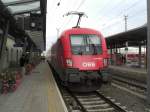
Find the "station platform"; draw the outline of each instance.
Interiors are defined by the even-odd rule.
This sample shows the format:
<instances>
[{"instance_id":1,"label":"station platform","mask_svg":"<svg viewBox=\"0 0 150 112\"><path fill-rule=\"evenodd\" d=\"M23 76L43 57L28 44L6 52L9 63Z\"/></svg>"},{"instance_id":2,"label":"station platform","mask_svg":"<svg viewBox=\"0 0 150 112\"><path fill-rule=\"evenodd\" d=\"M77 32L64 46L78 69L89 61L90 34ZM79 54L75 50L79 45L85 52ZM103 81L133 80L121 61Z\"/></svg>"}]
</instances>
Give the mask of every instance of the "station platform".
<instances>
[{"instance_id":1,"label":"station platform","mask_svg":"<svg viewBox=\"0 0 150 112\"><path fill-rule=\"evenodd\" d=\"M47 62L42 62L32 71L30 75L24 76L24 77L21 84L16 91L12 93L4 94L0 95L0 112L68 112L64 102L61 95L59 91L56 83L54 79L50 68Z\"/></svg>"},{"instance_id":2,"label":"station platform","mask_svg":"<svg viewBox=\"0 0 150 112\"><path fill-rule=\"evenodd\" d=\"M143 83L146 83L147 73L146 69L142 68L135 68L124 66L115 66L109 65L108 71L112 74L117 76L117 75L122 77L131 79L136 80Z\"/></svg>"}]
</instances>

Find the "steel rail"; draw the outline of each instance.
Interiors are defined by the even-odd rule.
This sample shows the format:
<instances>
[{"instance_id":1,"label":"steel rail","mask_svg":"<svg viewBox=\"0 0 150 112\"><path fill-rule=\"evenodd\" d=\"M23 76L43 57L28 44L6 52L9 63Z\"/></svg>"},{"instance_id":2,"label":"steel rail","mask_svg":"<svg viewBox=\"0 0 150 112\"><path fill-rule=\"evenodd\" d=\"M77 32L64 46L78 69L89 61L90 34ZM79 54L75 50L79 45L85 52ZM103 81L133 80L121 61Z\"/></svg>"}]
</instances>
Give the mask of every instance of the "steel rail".
<instances>
[{"instance_id":1,"label":"steel rail","mask_svg":"<svg viewBox=\"0 0 150 112\"><path fill-rule=\"evenodd\" d=\"M103 95L100 93L96 91L95 90L95 94L101 98L109 104L119 112L127 112L127 111L123 109L119 106L114 103L114 102L107 98Z\"/></svg>"},{"instance_id":2,"label":"steel rail","mask_svg":"<svg viewBox=\"0 0 150 112\"><path fill-rule=\"evenodd\" d=\"M88 112L86 109L81 103L78 99L73 93L72 91L71 91L67 88L65 88L67 91L71 96L71 97L75 98L74 99L81 108L82 112Z\"/></svg>"},{"instance_id":3,"label":"steel rail","mask_svg":"<svg viewBox=\"0 0 150 112\"><path fill-rule=\"evenodd\" d=\"M115 77L112 77L112 79L116 80L116 81L122 82L122 83L125 83L130 85L144 90L146 90L147 88L143 86L141 86L140 84L143 84L136 81L135 81L135 83L134 82L129 82L129 81L134 81L134 80L130 80L128 79L129 81L127 81L127 79L124 79L125 80L121 79L123 77L115 76ZM117 77L118 77L118 78ZM137 83L137 84L136 84Z\"/></svg>"}]
</instances>

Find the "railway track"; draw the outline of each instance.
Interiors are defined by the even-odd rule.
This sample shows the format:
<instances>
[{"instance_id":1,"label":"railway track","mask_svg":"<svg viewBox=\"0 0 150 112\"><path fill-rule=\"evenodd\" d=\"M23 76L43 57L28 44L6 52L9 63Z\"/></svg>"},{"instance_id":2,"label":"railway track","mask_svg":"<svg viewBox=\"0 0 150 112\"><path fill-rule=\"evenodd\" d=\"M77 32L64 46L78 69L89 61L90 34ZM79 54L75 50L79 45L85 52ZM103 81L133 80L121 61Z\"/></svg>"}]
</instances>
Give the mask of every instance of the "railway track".
<instances>
[{"instance_id":1,"label":"railway track","mask_svg":"<svg viewBox=\"0 0 150 112\"><path fill-rule=\"evenodd\" d=\"M127 111L126 107L125 106L121 106L121 104L116 102L116 100L109 97L107 97L101 93L99 92L101 91L96 91L89 93L76 93L71 91L67 88L66 87L62 87L59 81L58 82L58 77L56 77L57 75L54 76L55 78L59 88L61 92L65 102L68 108L69 112L134 112L132 111ZM54 69L53 72L55 73Z\"/></svg>"},{"instance_id":2,"label":"railway track","mask_svg":"<svg viewBox=\"0 0 150 112\"><path fill-rule=\"evenodd\" d=\"M78 112L130 112L132 111L127 111L125 106L121 106L121 104L116 102L115 99L109 98L111 97L106 97L101 93L99 91L95 91L90 93L76 93L69 91L71 90L65 89L62 93L65 101L67 105L71 105L69 106L68 107L70 111L71 112L77 111Z\"/></svg>"},{"instance_id":3,"label":"railway track","mask_svg":"<svg viewBox=\"0 0 150 112\"><path fill-rule=\"evenodd\" d=\"M121 89L126 91L130 93L143 99L146 99L146 88L147 90L146 84L141 83L137 81L132 80L120 77L121 76L113 76L112 79L113 79L112 82L112 86L114 86Z\"/></svg>"},{"instance_id":4,"label":"railway track","mask_svg":"<svg viewBox=\"0 0 150 112\"><path fill-rule=\"evenodd\" d=\"M140 89L145 90L147 89L146 84L139 82L138 81L125 78L124 78L120 76L112 76L113 80L117 81L128 84L129 85L133 86Z\"/></svg>"}]
</instances>

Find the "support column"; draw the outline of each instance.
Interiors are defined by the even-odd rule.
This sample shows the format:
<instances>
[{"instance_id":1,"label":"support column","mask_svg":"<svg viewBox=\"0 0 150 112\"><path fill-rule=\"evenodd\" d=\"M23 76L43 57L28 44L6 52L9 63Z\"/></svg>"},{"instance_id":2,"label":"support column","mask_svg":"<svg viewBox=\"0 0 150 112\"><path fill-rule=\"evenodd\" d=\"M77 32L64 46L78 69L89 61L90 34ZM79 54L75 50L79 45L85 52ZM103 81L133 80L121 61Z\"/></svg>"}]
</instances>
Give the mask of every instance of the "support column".
<instances>
[{"instance_id":1,"label":"support column","mask_svg":"<svg viewBox=\"0 0 150 112\"><path fill-rule=\"evenodd\" d=\"M125 60L127 61L125 61L127 64L128 56L128 42L126 42L125 45L126 45L125 50Z\"/></svg>"},{"instance_id":2,"label":"support column","mask_svg":"<svg viewBox=\"0 0 150 112\"><path fill-rule=\"evenodd\" d=\"M118 50L116 42L115 45L115 52L118 53Z\"/></svg>"},{"instance_id":3,"label":"support column","mask_svg":"<svg viewBox=\"0 0 150 112\"><path fill-rule=\"evenodd\" d=\"M113 61L112 56L112 46L110 46L110 63L112 66L112 59Z\"/></svg>"},{"instance_id":4,"label":"support column","mask_svg":"<svg viewBox=\"0 0 150 112\"><path fill-rule=\"evenodd\" d=\"M148 24L147 22L148 26L148 30L146 31L148 31L147 44L147 100L150 105L150 7L149 3L150 5L150 0L147 0L147 16Z\"/></svg>"},{"instance_id":5,"label":"support column","mask_svg":"<svg viewBox=\"0 0 150 112\"><path fill-rule=\"evenodd\" d=\"M142 62L141 57L141 42L139 42L139 66L141 69L141 60Z\"/></svg>"},{"instance_id":6,"label":"support column","mask_svg":"<svg viewBox=\"0 0 150 112\"><path fill-rule=\"evenodd\" d=\"M23 50L22 54L25 54L26 53L27 43L27 38L25 36L25 42L24 43Z\"/></svg>"},{"instance_id":7,"label":"support column","mask_svg":"<svg viewBox=\"0 0 150 112\"><path fill-rule=\"evenodd\" d=\"M32 58L33 46L32 44L29 52L29 64L32 60L33 62Z\"/></svg>"},{"instance_id":8,"label":"support column","mask_svg":"<svg viewBox=\"0 0 150 112\"><path fill-rule=\"evenodd\" d=\"M5 60L4 57L5 59L6 47L7 39L8 35L9 25L9 21L7 21L6 24L6 26L4 30L3 37L2 35L2 40L0 48L0 66L1 64L0 69L0 73L3 69L3 66L5 65L3 65Z\"/></svg>"},{"instance_id":9,"label":"support column","mask_svg":"<svg viewBox=\"0 0 150 112\"><path fill-rule=\"evenodd\" d=\"M145 62L145 66L146 64L145 68L147 69L147 61L148 63L147 58L147 47L148 49L147 44L147 39L146 41L146 50L145 59L146 57Z\"/></svg>"}]
</instances>

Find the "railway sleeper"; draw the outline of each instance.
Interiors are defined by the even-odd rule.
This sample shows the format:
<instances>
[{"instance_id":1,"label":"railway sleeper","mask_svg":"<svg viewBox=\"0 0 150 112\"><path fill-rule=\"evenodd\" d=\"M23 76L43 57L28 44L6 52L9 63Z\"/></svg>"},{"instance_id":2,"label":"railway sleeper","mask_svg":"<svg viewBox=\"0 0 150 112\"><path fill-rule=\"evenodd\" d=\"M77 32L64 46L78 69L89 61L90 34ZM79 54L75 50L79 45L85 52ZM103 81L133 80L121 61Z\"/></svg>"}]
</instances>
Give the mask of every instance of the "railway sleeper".
<instances>
[{"instance_id":1,"label":"railway sleeper","mask_svg":"<svg viewBox=\"0 0 150 112\"><path fill-rule=\"evenodd\" d=\"M110 107L110 105L105 103L106 104L102 104L90 105L83 105L87 108L94 108L92 109L99 108L106 108Z\"/></svg>"},{"instance_id":2,"label":"railway sleeper","mask_svg":"<svg viewBox=\"0 0 150 112\"><path fill-rule=\"evenodd\" d=\"M87 109L88 112L105 112L114 111L115 109L111 107L110 108L100 109Z\"/></svg>"}]
</instances>

